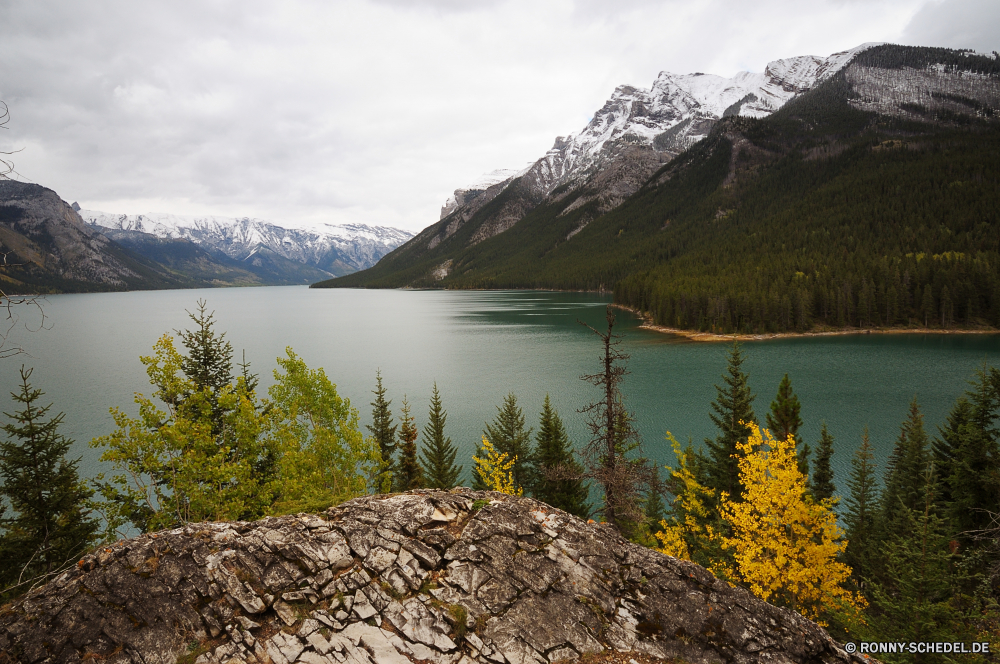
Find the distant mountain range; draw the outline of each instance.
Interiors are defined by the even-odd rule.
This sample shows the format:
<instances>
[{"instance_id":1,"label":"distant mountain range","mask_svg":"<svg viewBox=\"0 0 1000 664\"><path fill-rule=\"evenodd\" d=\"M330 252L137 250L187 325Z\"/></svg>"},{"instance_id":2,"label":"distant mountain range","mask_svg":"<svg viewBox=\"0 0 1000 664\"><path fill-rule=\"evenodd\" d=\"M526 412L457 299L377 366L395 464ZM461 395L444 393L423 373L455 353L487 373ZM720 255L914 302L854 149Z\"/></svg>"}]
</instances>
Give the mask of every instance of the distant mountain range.
<instances>
[{"instance_id":1,"label":"distant mountain range","mask_svg":"<svg viewBox=\"0 0 1000 664\"><path fill-rule=\"evenodd\" d=\"M730 79L706 74L660 74L649 91L621 85L581 132L556 139L553 148L523 171L495 171L475 185L457 190L442 209L442 218L368 270L317 284L321 287L562 288L614 290L617 302L641 309L665 326L723 331L777 331L849 326L1000 326L1000 57L969 51L867 44L827 57L804 56L771 62L762 74L741 73Z\"/></svg>"},{"instance_id":2,"label":"distant mountain range","mask_svg":"<svg viewBox=\"0 0 1000 664\"><path fill-rule=\"evenodd\" d=\"M290 228L257 219L210 216L182 216L165 214L126 215L79 209L79 215L87 222L103 233L110 231L141 232L163 239L186 239L206 249L216 250L235 260L252 263L258 253L267 250L283 258L338 276L371 267L384 255L413 237L413 233L389 227L373 227L361 224L320 224L313 228Z\"/></svg>"},{"instance_id":3,"label":"distant mountain range","mask_svg":"<svg viewBox=\"0 0 1000 664\"><path fill-rule=\"evenodd\" d=\"M185 217L163 214L133 216L81 210L77 204L69 205L53 191L37 185L4 180L0 181L0 251L7 253L7 267L0 266L0 281L5 292L53 292L249 285L303 284L371 267L384 255L413 236L399 229L358 225L321 225L314 229L295 229L256 219L213 217Z\"/></svg>"}]
</instances>

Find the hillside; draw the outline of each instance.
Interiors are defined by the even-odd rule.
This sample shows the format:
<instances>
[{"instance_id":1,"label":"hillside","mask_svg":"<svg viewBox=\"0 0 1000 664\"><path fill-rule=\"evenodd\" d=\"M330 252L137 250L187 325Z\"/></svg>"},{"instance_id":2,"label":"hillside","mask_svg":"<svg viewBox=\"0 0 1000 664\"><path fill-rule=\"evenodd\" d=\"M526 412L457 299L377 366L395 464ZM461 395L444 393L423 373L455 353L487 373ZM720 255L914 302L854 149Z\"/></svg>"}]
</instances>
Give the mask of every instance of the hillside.
<instances>
[{"instance_id":1,"label":"hillside","mask_svg":"<svg viewBox=\"0 0 1000 664\"><path fill-rule=\"evenodd\" d=\"M847 654L823 629L791 610L774 607L716 578L702 568L625 541L608 527L586 522L533 499L461 489L363 497L326 510L324 514L274 517L255 522L201 523L123 541L89 554L70 570L4 608L0 620L0 661L21 663L99 661L148 664L250 662L278 664L406 664L413 661L441 664L541 664L590 656L601 662L618 652L635 661L714 662L859 663L862 656Z\"/></svg>"},{"instance_id":2,"label":"hillside","mask_svg":"<svg viewBox=\"0 0 1000 664\"><path fill-rule=\"evenodd\" d=\"M189 284L189 280L120 246L87 226L75 211L54 192L38 185L0 179L0 249L5 259L0 275L1 290L7 294L34 292L69 292L183 287Z\"/></svg>"},{"instance_id":3,"label":"hillside","mask_svg":"<svg viewBox=\"0 0 1000 664\"><path fill-rule=\"evenodd\" d=\"M231 263L256 274L267 283L304 283L331 276L340 276L373 266L382 256L412 238L412 233L389 227L374 227L361 224L321 224L307 228L293 228L258 219L211 216L185 216L166 214L123 215L80 209L80 214L87 223L106 235L126 231L136 238L137 233L165 240L187 240L223 262L227 256Z\"/></svg>"},{"instance_id":4,"label":"hillside","mask_svg":"<svg viewBox=\"0 0 1000 664\"><path fill-rule=\"evenodd\" d=\"M719 119L706 137L615 198L615 186L641 175L651 151L639 145L578 184L563 184L541 197L523 177L512 181L459 224L458 210L384 258L375 268L316 286L613 289L618 302L650 312L658 323L674 327L722 331L779 331L862 325L999 326L1000 315L1000 63L994 58L943 49L877 46L857 51L837 72L765 117L730 115ZM498 235L477 240L477 230L494 222L503 210L531 207Z\"/></svg>"}]
</instances>

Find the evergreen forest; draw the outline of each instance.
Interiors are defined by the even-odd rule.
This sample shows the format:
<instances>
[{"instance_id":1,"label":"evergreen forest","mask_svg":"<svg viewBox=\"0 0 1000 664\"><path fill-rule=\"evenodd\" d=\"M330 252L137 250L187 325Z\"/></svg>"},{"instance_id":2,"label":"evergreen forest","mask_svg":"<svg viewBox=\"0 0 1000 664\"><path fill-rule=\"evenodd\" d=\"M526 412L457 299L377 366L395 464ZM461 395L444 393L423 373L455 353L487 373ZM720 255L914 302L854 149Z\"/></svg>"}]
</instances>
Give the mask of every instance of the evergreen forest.
<instances>
[{"instance_id":1,"label":"evergreen forest","mask_svg":"<svg viewBox=\"0 0 1000 664\"><path fill-rule=\"evenodd\" d=\"M655 323L666 327L721 333L801 332L834 329L906 328L969 329L1000 327L1000 114L991 106L956 94L937 95L965 113L908 103L885 115L857 108L855 90L843 71L764 118L724 117L707 137L662 167L634 194L610 211L602 211L600 198L586 198L587 187L556 189L508 230L483 241L471 241L478 222L525 195L524 187L515 181L443 242L427 249L417 238L389 255L371 269L315 286L391 288L405 286L468 289L553 289L613 291L616 302L647 313ZM995 76L995 60L936 49L886 46L863 51L851 66L891 69L924 67L945 57L949 67ZM446 276L433 271L446 260L449 267Z\"/></svg>"},{"instance_id":2,"label":"evergreen forest","mask_svg":"<svg viewBox=\"0 0 1000 664\"><path fill-rule=\"evenodd\" d=\"M627 402L629 364L609 306L606 329L590 328L603 359L583 380L594 386L594 400L577 411L587 419L590 440L570 441L562 418L547 396L535 415L510 392L484 427L471 470L456 465L456 447L447 431L447 396L435 386L423 419L404 395L394 408L391 381L377 371L371 393L371 421L363 435L359 410L340 394L323 369L311 369L289 348L278 361L274 383L264 394L249 366L241 362L201 300L187 330L159 338L151 355L142 357L153 389L151 396L135 395L138 417L114 408L115 431L92 442L109 472L85 483L67 453L71 442L58 432L64 416L52 415L26 368L5 417L0 452L0 561L0 585L7 601L62 572L94 546L128 536L208 520L249 520L271 515L317 511L361 495L463 485L535 498L584 519L602 522L636 543L701 564L726 581L823 624L840 641L989 643L992 653L1000 648L1000 372L985 365L973 375L938 432L928 431L914 399L885 467L877 467L866 430L859 426L849 477L832 476L833 438L823 425L819 440L802 439L802 405L787 374L777 386L769 405L750 390L743 346L734 342L708 410L718 434L683 446L667 431L677 462L660 470L646 457ZM886 661L988 661L986 656L900 653L879 654Z\"/></svg>"}]
</instances>

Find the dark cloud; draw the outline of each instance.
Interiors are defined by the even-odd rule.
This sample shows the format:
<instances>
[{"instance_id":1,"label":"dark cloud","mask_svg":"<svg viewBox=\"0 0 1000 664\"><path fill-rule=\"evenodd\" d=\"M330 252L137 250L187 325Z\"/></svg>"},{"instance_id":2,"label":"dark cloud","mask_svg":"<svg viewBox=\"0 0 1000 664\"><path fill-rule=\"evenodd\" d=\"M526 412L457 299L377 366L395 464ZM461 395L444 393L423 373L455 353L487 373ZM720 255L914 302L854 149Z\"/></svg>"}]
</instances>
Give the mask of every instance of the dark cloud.
<instances>
[{"instance_id":1,"label":"dark cloud","mask_svg":"<svg viewBox=\"0 0 1000 664\"><path fill-rule=\"evenodd\" d=\"M921 0L893 0L864 5L845 0L732 2L721 0L680 1L514 0L340 0L332 3L315 0L215 0L124 0L0 2L0 97L11 106L10 130L0 133L0 150L24 147L16 162L21 174L89 207L132 213L153 211L251 215L282 221L357 221L419 229L435 220L443 199L454 189L492 169L520 167L547 151L555 136L579 130L618 84L649 86L659 71L702 71L730 75L741 69L761 71L769 60L808 53L824 55L868 41L898 41L904 25L919 26Z\"/></svg>"},{"instance_id":2,"label":"dark cloud","mask_svg":"<svg viewBox=\"0 0 1000 664\"><path fill-rule=\"evenodd\" d=\"M952 48L971 48L984 53L990 53L1000 49L1000 3L995 0L946 0L942 2L930 2L920 9L903 31L902 40L906 44L937 46Z\"/></svg>"}]
</instances>

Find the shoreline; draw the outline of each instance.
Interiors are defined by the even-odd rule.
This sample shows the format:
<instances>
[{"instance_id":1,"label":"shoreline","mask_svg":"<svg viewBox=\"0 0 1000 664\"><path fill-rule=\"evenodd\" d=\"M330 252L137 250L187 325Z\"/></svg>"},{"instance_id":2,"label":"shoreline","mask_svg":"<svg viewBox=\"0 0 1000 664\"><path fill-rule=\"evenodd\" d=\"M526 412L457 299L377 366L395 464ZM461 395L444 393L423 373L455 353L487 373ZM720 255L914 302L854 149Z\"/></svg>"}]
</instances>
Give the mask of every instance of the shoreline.
<instances>
[{"instance_id":1,"label":"shoreline","mask_svg":"<svg viewBox=\"0 0 1000 664\"><path fill-rule=\"evenodd\" d=\"M750 334L744 333L734 333L724 334L672 328L655 324L648 313L621 304L613 303L609 306L634 314L644 322L638 328L659 333L682 337L690 341L702 342L753 341L780 339L786 338L882 334L1000 334L1000 330L992 329L948 329L926 328L879 328L823 330L812 332L789 332Z\"/></svg>"}]
</instances>

